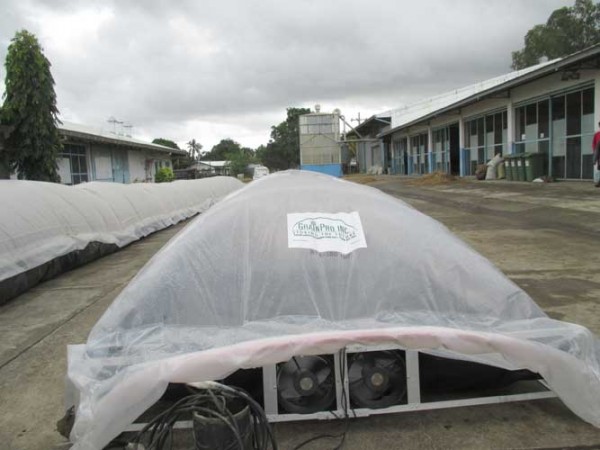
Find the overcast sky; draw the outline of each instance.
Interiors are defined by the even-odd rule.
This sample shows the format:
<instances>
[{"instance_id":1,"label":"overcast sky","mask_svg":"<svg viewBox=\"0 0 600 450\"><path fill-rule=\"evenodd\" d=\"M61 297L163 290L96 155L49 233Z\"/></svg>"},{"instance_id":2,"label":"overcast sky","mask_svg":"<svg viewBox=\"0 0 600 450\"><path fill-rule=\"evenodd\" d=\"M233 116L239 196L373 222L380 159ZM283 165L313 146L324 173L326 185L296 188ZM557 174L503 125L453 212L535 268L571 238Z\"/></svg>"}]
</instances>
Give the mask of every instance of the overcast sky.
<instances>
[{"instance_id":1,"label":"overcast sky","mask_svg":"<svg viewBox=\"0 0 600 450\"><path fill-rule=\"evenodd\" d=\"M208 149L227 136L252 149L269 140L270 126L285 119L285 107L322 105L322 112L339 108L348 119L366 116L510 71L511 51L522 47L524 34L534 25L545 22L551 11L574 1L550 0L464 0L328 1L324 0L214 1L123 0L71 1L2 0L0 7L0 59L4 61L9 43L15 32L24 28L36 34L51 62L62 120L111 129L106 121L110 116L133 123L133 137L150 140L160 136L183 144L193 137ZM2 64L0 78L5 79L5 69Z\"/></svg>"}]
</instances>

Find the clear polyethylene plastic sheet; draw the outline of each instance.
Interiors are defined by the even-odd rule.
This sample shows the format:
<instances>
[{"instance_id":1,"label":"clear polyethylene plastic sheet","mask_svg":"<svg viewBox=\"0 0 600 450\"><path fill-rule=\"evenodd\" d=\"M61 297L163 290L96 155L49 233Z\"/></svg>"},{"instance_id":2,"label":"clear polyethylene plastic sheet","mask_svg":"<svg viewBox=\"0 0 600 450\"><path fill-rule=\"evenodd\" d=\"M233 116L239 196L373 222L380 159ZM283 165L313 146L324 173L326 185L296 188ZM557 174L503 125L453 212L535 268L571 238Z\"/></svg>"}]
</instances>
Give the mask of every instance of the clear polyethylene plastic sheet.
<instances>
[{"instance_id":1,"label":"clear polyethylene plastic sheet","mask_svg":"<svg viewBox=\"0 0 600 450\"><path fill-rule=\"evenodd\" d=\"M371 188L314 173L290 171L267 176L234 193L189 224L152 259L120 295L94 327L86 344L69 347L69 377L79 394L77 417L71 436L76 449L100 448L117 435L160 397L170 382L190 382L223 378L239 368L250 368L287 360L293 356L333 352L349 344L391 343L410 349L430 350L511 369L524 368L537 372L575 413L595 426L600 426L600 341L584 327L549 319L529 296L490 263L440 224L399 200Z\"/></svg>"},{"instance_id":2,"label":"clear polyethylene plastic sheet","mask_svg":"<svg viewBox=\"0 0 600 450\"><path fill-rule=\"evenodd\" d=\"M0 223L0 282L73 251L82 249L92 242L124 246L140 238L204 211L221 198L244 185L240 181L231 177L216 177L202 180L185 180L159 184L128 184L93 182L72 186L32 181L0 180L0 209L2 216Z\"/></svg>"}]
</instances>

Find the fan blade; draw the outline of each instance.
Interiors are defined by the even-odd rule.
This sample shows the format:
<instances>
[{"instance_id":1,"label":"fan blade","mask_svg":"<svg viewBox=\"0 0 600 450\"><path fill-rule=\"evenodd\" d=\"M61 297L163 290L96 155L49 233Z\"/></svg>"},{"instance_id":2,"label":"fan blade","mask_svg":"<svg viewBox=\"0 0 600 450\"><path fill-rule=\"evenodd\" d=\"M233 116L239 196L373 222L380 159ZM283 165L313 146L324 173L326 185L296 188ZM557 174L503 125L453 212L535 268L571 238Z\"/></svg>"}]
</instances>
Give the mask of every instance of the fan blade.
<instances>
[{"instance_id":1,"label":"fan blade","mask_svg":"<svg viewBox=\"0 0 600 450\"><path fill-rule=\"evenodd\" d=\"M362 368L360 364L355 360L350 362L348 371L347 376L350 382L351 383L355 381L356 380L361 380L362 378Z\"/></svg>"},{"instance_id":2,"label":"fan blade","mask_svg":"<svg viewBox=\"0 0 600 450\"><path fill-rule=\"evenodd\" d=\"M281 376L293 377L294 373L296 373L296 369L293 360L290 360L285 363L281 364L278 368L277 373L278 371L278 377Z\"/></svg>"},{"instance_id":3,"label":"fan blade","mask_svg":"<svg viewBox=\"0 0 600 450\"><path fill-rule=\"evenodd\" d=\"M359 354L359 356L356 361L361 367L372 368L375 366L375 359L372 353L370 352L366 352L368 353L363 353Z\"/></svg>"},{"instance_id":4,"label":"fan blade","mask_svg":"<svg viewBox=\"0 0 600 450\"><path fill-rule=\"evenodd\" d=\"M349 385L355 385L359 383L363 383L364 381L362 377L360 376L359 376L352 380L349 380Z\"/></svg>"},{"instance_id":5,"label":"fan blade","mask_svg":"<svg viewBox=\"0 0 600 450\"><path fill-rule=\"evenodd\" d=\"M298 403L304 398L300 395L294 390L284 390L279 392L280 397L287 402Z\"/></svg>"},{"instance_id":6,"label":"fan blade","mask_svg":"<svg viewBox=\"0 0 600 450\"><path fill-rule=\"evenodd\" d=\"M278 381L278 388L280 395L284 398L288 400L299 398L300 394L296 390L294 386L293 379L290 377L281 377Z\"/></svg>"},{"instance_id":7,"label":"fan blade","mask_svg":"<svg viewBox=\"0 0 600 450\"><path fill-rule=\"evenodd\" d=\"M332 373L331 368L328 364L316 373L315 374L316 377L319 385L323 384L329 377Z\"/></svg>"},{"instance_id":8,"label":"fan blade","mask_svg":"<svg viewBox=\"0 0 600 450\"><path fill-rule=\"evenodd\" d=\"M320 370L328 365L324 359L317 356L310 356L308 357L303 357L301 361L301 365L303 369L311 372L316 375Z\"/></svg>"},{"instance_id":9,"label":"fan blade","mask_svg":"<svg viewBox=\"0 0 600 450\"><path fill-rule=\"evenodd\" d=\"M391 364L398 361L402 359L398 352L391 351L381 351L377 352L373 352L373 356L378 363L386 365Z\"/></svg>"},{"instance_id":10,"label":"fan blade","mask_svg":"<svg viewBox=\"0 0 600 450\"><path fill-rule=\"evenodd\" d=\"M374 365L379 368L385 369L390 368L396 365L398 365L398 361L397 358L389 357L378 357L375 359L375 363Z\"/></svg>"},{"instance_id":11,"label":"fan blade","mask_svg":"<svg viewBox=\"0 0 600 450\"><path fill-rule=\"evenodd\" d=\"M391 385L395 385L399 383L404 383L405 381L405 375L403 372L397 371L388 371L388 376L389 384Z\"/></svg>"},{"instance_id":12,"label":"fan blade","mask_svg":"<svg viewBox=\"0 0 600 450\"><path fill-rule=\"evenodd\" d=\"M325 386L321 385L315 392L315 393L308 397L307 398L309 402L311 402L320 401L331 394L332 386Z\"/></svg>"},{"instance_id":13,"label":"fan blade","mask_svg":"<svg viewBox=\"0 0 600 450\"><path fill-rule=\"evenodd\" d=\"M353 387L352 397L358 400L377 400L381 396L376 392L368 388L366 384L362 383L363 384L358 384Z\"/></svg>"}]
</instances>

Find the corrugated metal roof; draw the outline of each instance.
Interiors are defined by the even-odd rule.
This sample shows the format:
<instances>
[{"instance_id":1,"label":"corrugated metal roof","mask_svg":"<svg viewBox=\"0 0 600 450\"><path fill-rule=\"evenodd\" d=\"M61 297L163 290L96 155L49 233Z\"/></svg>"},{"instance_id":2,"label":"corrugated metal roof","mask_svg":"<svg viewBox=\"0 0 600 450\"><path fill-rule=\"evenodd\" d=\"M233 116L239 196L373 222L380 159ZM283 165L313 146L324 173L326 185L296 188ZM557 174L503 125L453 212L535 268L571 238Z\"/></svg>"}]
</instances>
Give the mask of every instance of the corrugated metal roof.
<instances>
[{"instance_id":1,"label":"corrugated metal roof","mask_svg":"<svg viewBox=\"0 0 600 450\"><path fill-rule=\"evenodd\" d=\"M62 134L69 136L79 137L85 139L86 137L98 141L114 144L157 151L167 153L179 154L183 155L187 153L185 150L179 150L164 146L147 142L134 138L116 134L110 132L101 128L97 128L85 125L68 122L64 122L58 127Z\"/></svg>"},{"instance_id":2,"label":"corrugated metal roof","mask_svg":"<svg viewBox=\"0 0 600 450\"><path fill-rule=\"evenodd\" d=\"M211 167L220 168L227 166L231 162L227 161L198 161L198 163L206 165Z\"/></svg>"},{"instance_id":3,"label":"corrugated metal roof","mask_svg":"<svg viewBox=\"0 0 600 450\"><path fill-rule=\"evenodd\" d=\"M478 101L482 97L523 84L557 71L580 63L593 57L597 58L600 53L600 43L570 55L540 64L474 84L430 98L399 108L392 110L392 128L377 136L382 137L401 130L406 127L428 119L440 113Z\"/></svg>"},{"instance_id":4,"label":"corrugated metal roof","mask_svg":"<svg viewBox=\"0 0 600 450\"><path fill-rule=\"evenodd\" d=\"M516 71L451 91L399 108L392 110L392 128L397 128L407 124L436 111L484 91L502 84L560 60L556 59L524 69Z\"/></svg>"},{"instance_id":5,"label":"corrugated metal roof","mask_svg":"<svg viewBox=\"0 0 600 450\"><path fill-rule=\"evenodd\" d=\"M358 125L351 130L347 135L351 135L359 133L363 138L365 134L376 134L380 131L387 127L388 128L390 127L391 115L391 111L386 111L386 112L373 115L366 119Z\"/></svg>"}]
</instances>

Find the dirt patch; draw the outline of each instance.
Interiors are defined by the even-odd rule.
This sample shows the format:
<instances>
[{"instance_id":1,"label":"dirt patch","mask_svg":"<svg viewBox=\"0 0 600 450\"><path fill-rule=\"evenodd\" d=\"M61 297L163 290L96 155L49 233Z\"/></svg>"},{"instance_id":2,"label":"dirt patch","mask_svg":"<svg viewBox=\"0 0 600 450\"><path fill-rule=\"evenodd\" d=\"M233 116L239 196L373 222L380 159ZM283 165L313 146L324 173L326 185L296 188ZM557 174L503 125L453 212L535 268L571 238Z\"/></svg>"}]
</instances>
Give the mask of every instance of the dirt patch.
<instances>
[{"instance_id":1,"label":"dirt patch","mask_svg":"<svg viewBox=\"0 0 600 450\"><path fill-rule=\"evenodd\" d=\"M379 181L379 180L376 176L370 175L358 174L354 174L352 175L347 175L342 178L346 180L354 182L360 184L368 184L373 183Z\"/></svg>"},{"instance_id":2,"label":"dirt patch","mask_svg":"<svg viewBox=\"0 0 600 450\"><path fill-rule=\"evenodd\" d=\"M438 171L429 174L423 175L420 177L408 180L406 184L415 185L439 185L456 183L460 183L465 182L458 177L442 172Z\"/></svg>"}]
</instances>

